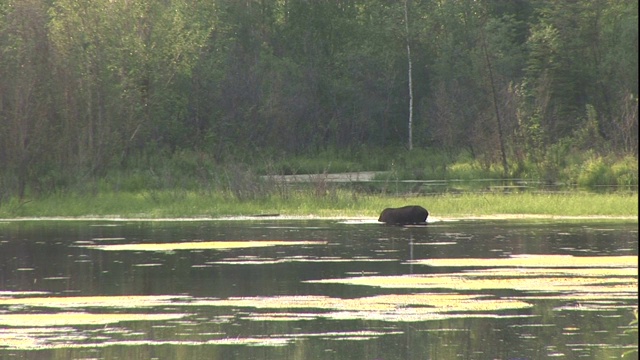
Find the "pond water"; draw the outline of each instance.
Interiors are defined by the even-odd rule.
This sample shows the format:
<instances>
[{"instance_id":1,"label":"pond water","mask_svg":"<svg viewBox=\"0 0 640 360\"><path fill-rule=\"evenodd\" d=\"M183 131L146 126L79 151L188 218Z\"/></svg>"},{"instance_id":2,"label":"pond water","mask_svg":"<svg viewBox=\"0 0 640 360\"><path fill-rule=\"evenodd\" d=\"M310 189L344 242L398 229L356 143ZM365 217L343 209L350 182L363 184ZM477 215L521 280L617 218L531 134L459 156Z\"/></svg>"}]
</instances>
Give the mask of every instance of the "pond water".
<instances>
[{"instance_id":1,"label":"pond water","mask_svg":"<svg viewBox=\"0 0 640 360\"><path fill-rule=\"evenodd\" d=\"M363 221L262 219L258 220L170 221L21 221L0 223L0 359L356 359L379 360L406 359L620 359L623 354L637 359L637 336L634 311L638 306L638 223L615 221L491 220L442 221L415 227L390 227Z\"/></svg>"}]
</instances>

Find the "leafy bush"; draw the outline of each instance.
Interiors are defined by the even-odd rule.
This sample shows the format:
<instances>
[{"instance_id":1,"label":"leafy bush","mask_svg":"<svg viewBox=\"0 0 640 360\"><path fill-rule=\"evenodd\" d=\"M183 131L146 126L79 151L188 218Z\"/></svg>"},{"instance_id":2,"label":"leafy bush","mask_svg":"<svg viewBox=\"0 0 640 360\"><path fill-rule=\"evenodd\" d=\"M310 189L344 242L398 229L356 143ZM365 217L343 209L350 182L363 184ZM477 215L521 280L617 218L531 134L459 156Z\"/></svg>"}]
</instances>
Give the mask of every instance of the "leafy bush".
<instances>
[{"instance_id":1,"label":"leafy bush","mask_svg":"<svg viewBox=\"0 0 640 360\"><path fill-rule=\"evenodd\" d=\"M158 187L158 183L157 178L154 177L152 173L148 172L140 171L132 171L125 175L117 176L110 181L113 181L115 190L127 192L141 192L146 190L155 189Z\"/></svg>"},{"instance_id":2,"label":"leafy bush","mask_svg":"<svg viewBox=\"0 0 640 360\"><path fill-rule=\"evenodd\" d=\"M616 180L617 185L624 186L638 186L638 160L631 156L627 156L622 159L611 166L611 170Z\"/></svg>"},{"instance_id":3,"label":"leafy bush","mask_svg":"<svg viewBox=\"0 0 640 360\"><path fill-rule=\"evenodd\" d=\"M580 186L592 189L598 186L611 186L617 184L616 178L613 171L612 172L611 164L607 163L604 158L596 156L589 159L584 163L583 163L581 171L577 179L577 184Z\"/></svg>"}]
</instances>

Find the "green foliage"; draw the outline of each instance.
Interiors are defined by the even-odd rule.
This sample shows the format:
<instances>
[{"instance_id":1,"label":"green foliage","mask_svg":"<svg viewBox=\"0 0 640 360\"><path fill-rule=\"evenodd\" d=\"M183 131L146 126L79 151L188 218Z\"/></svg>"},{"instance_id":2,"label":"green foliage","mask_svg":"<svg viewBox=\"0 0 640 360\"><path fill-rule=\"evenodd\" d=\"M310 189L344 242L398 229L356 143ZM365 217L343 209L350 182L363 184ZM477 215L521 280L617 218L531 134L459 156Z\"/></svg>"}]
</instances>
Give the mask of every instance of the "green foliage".
<instances>
[{"instance_id":1,"label":"green foliage","mask_svg":"<svg viewBox=\"0 0 640 360\"><path fill-rule=\"evenodd\" d=\"M587 154L604 158L607 165L626 155L638 158L637 2L606 3L595 1L561 2L417 2L408 7L409 29L405 29L403 5L386 1L327 2L202 0L142 1L76 0L8 0L0 4L0 202L14 195L23 198L74 189L92 193L111 186L123 189L217 187L228 183L229 168L238 163L247 165L255 174L285 174L389 169L396 179L433 179L524 176L552 182L573 181L586 185L638 183L627 160L609 173L595 160L583 167ZM412 48L415 151L405 151L408 114L406 40ZM472 155L467 160L455 159L462 152ZM505 156L504 171L495 167Z\"/></svg>"},{"instance_id":2,"label":"green foliage","mask_svg":"<svg viewBox=\"0 0 640 360\"><path fill-rule=\"evenodd\" d=\"M80 193L53 194L30 201L21 201L15 198L0 204L0 218L27 217L94 217L151 218L245 216L257 214L277 214L302 216L377 217L382 208L405 205L409 202L423 204L435 218L478 216L492 216L510 214L517 216L535 215L546 216L611 216L638 219L638 199L636 195L613 193L604 194L580 192L569 194L539 193L467 193L463 194L447 193L435 196L384 196L358 195L349 190L334 189L322 195L312 191L293 191L284 196L275 192L254 197L240 198L227 191L211 191L175 189L136 192L104 191L92 196Z\"/></svg>"},{"instance_id":3,"label":"green foliage","mask_svg":"<svg viewBox=\"0 0 640 360\"><path fill-rule=\"evenodd\" d=\"M638 186L638 159L632 156L626 156L620 160L613 163L611 169L616 180L616 184L620 186Z\"/></svg>"},{"instance_id":4,"label":"green foliage","mask_svg":"<svg viewBox=\"0 0 640 360\"><path fill-rule=\"evenodd\" d=\"M277 161L267 161L266 163L258 164L258 173L266 175L286 175L309 174L334 173L343 172L362 171L364 170L360 164L334 151L325 151L313 156L298 156L290 157Z\"/></svg>"},{"instance_id":5,"label":"green foliage","mask_svg":"<svg viewBox=\"0 0 640 360\"><path fill-rule=\"evenodd\" d=\"M628 168L630 164L622 162L616 166L616 171L614 171L613 162L605 158L596 156L588 159L583 163L582 167L577 179L578 185L587 188L596 189L600 187L612 186L619 185L619 181L623 182L627 181L632 182L634 181L631 174L632 168ZM635 181L637 184L637 166L636 164L635 175Z\"/></svg>"}]
</instances>

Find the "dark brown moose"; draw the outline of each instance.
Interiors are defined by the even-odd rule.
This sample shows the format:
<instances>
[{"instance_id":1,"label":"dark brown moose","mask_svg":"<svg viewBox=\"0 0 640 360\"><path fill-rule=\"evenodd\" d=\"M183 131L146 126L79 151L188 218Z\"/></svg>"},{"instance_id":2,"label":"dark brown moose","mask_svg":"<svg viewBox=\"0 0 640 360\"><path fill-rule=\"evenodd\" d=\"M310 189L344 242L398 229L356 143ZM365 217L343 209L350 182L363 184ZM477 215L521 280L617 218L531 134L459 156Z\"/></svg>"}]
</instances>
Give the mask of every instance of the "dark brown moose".
<instances>
[{"instance_id":1,"label":"dark brown moose","mask_svg":"<svg viewBox=\"0 0 640 360\"><path fill-rule=\"evenodd\" d=\"M387 208L383 210L379 217L378 221L390 225L424 224L429 214L425 208L415 205L411 205L398 208Z\"/></svg>"}]
</instances>

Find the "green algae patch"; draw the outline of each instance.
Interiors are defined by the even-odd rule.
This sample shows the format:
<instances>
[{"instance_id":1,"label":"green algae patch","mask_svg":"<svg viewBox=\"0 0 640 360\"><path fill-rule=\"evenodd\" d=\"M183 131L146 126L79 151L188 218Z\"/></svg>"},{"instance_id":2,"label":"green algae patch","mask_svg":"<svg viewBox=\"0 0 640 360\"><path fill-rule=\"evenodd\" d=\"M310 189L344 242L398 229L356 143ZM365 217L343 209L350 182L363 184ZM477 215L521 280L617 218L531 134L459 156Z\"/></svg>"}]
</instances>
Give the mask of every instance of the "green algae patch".
<instances>
[{"instance_id":1,"label":"green algae patch","mask_svg":"<svg viewBox=\"0 0 640 360\"><path fill-rule=\"evenodd\" d=\"M302 295L263 297L242 297L222 299L184 297L185 296L121 296L53 297L11 298L0 299L0 306L66 309L103 308L114 309L143 308L163 306L182 309L196 307L247 308L277 310L283 310L275 313L251 312L244 315L245 320L260 321L287 321L310 320L322 318L331 319L376 319L384 321L418 321L459 317L464 313L473 312L477 316L497 316L496 311L526 309L533 305L518 299L497 299L487 295L447 293L417 293L415 294L392 294L346 299L326 296ZM15 326L54 326L77 325L98 325L124 321L147 320L167 320L181 317L185 314L93 314L82 312L63 312L50 314L7 314L0 317L0 325Z\"/></svg>"},{"instance_id":2,"label":"green algae patch","mask_svg":"<svg viewBox=\"0 0 640 360\"><path fill-rule=\"evenodd\" d=\"M0 298L0 306L19 306L40 307L65 309L74 308L96 308L100 307L113 308L143 308L170 305L174 300L183 300L189 297L168 295L152 296L137 295L135 296L76 296L50 297Z\"/></svg>"},{"instance_id":3,"label":"green algae patch","mask_svg":"<svg viewBox=\"0 0 640 360\"><path fill-rule=\"evenodd\" d=\"M425 265L437 267L542 267L544 268L553 267L634 267L637 269L638 260L638 256L587 256L555 255L516 255L506 258L450 258L417 260L410 262L415 265Z\"/></svg>"},{"instance_id":4,"label":"green algae patch","mask_svg":"<svg viewBox=\"0 0 640 360\"><path fill-rule=\"evenodd\" d=\"M511 277L515 276L522 277L615 277L638 277L638 267L620 267L586 268L543 268L531 267L529 268L523 267L521 268L502 268L480 269L464 272L469 276L490 276Z\"/></svg>"},{"instance_id":5,"label":"green algae patch","mask_svg":"<svg viewBox=\"0 0 640 360\"><path fill-rule=\"evenodd\" d=\"M289 344L296 339L292 337L243 337L225 338L202 341L187 340L183 341L175 340L111 340L98 342L85 336L73 333L73 329L58 330L59 328L42 328L42 332L35 328L25 328L15 328L8 331L0 330L0 349L15 350L74 349L94 349L118 346L128 346L132 347L141 346L200 346L207 345L232 346L236 345L274 347L284 346Z\"/></svg>"},{"instance_id":6,"label":"green algae patch","mask_svg":"<svg viewBox=\"0 0 640 360\"><path fill-rule=\"evenodd\" d=\"M79 325L104 325L122 322L139 321L163 321L179 319L187 315L182 313L178 314L115 314L111 313L105 314L99 314L79 312L64 312L66 313L44 314L4 314L0 315L0 325L16 327L49 327Z\"/></svg>"},{"instance_id":7,"label":"green algae patch","mask_svg":"<svg viewBox=\"0 0 640 360\"><path fill-rule=\"evenodd\" d=\"M244 256L240 257L234 258L228 258L217 261L207 261L205 265L256 265L278 264L293 263L342 263L365 262L393 262L398 260L392 259L370 258L364 257L352 258L330 257L293 256L285 256L281 258L251 258Z\"/></svg>"},{"instance_id":8,"label":"green algae patch","mask_svg":"<svg viewBox=\"0 0 640 360\"><path fill-rule=\"evenodd\" d=\"M245 297L214 300L201 300L192 302L192 305L205 306L268 309L305 310L304 314L287 312L277 313L249 313L244 316L245 320L260 321L289 321L310 320L320 318L335 320L375 320L393 322L408 322L436 320L465 317L500 317L499 311L529 309L532 305L524 301L513 299L501 299L480 295L425 293L416 294L392 294L350 299L345 299L323 296L287 296L265 297ZM308 312L313 309L318 312Z\"/></svg>"},{"instance_id":9,"label":"green algae patch","mask_svg":"<svg viewBox=\"0 0 640 360\"><path fill-rule=\"evenodd\" d=\"M354 277L341 279L328 279L307 281L313 283L357 285L386 288L435 289L476 290L476 291L498 289L538 292L578 292L601 293L604 297L609 293L618 293L637 292L637 278L614 278L604 277L600 278L586 277L547 277L543 279L535 277L519 277L514 273L513 277L484 278L463 273L448 275L415 275Z\"/></svg>"},{"instance_id":10,"label":"green algae patch","mask_svg":"<svg viewBox=\"0 0 640 360\"><path fill-rule=\"evenodd\" d=\"M410 263L431 266L456 267L461 265L484 268L444 274L376 276L364 276L334 279L312 280L308 283L340 284L403 289L444 289L460 291L486 292L492 290L511 290L528 294L545 294L550 298L570 300L588 299L592 300L603 299L632 299L637 297L638 277L637 256L619 256L579 257L560 255L524 255L505 258L483 259L440 259L418 260ZM517 297L526 300L527 296Z\"/></svg>"},{"instance_id":11,"label":"green algae patch","mask_svg":"<svg viewBox=\"0 0 640 360\"><path fill-rule=\"evenodd\" d=\"M402 334L398 331L373 331L369 330L355 331L308 333L289 333L267 336L245 337L226 337L201 341L193 340L111 340L96 342L96 340L74 332L72 328L20 328L0 329L0 349L9 350L24 350L65 349L94 349L118 346L202 346L206 345L221 346L279 347L288 345L295 341L312 338L320 338L326 340L342 341L371 340L385 335Z\"/></svg>"},{"instance_id":12,"label":"green algae patch","mask_svg":"<svg viewBox=\"0 0 640 360\"><path fill-rule=\"evenodd\" d=\"M253 241L206 241L184 242L160 243L115 244L97 245L87 245L82 247L108 251L149 251L164 252L186 250L226 250L244 248L275 247L276 246L302 246L325 245L327 241L291 241L269 240L255 240Z\"/></svg>"}]
</instances>

